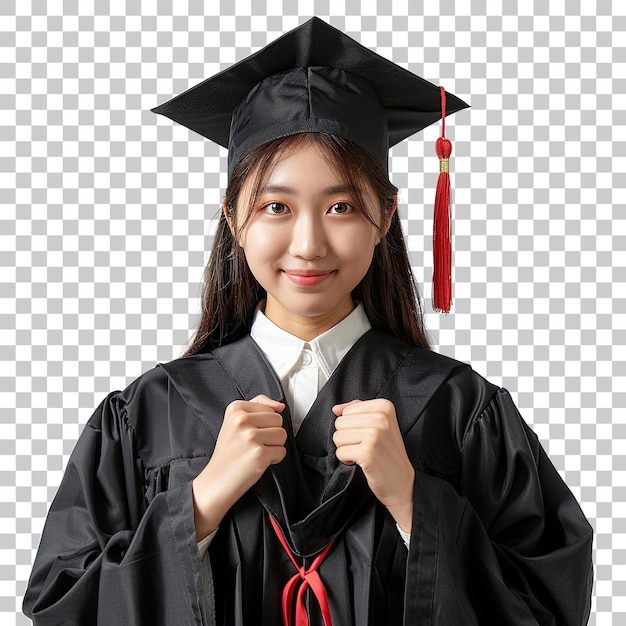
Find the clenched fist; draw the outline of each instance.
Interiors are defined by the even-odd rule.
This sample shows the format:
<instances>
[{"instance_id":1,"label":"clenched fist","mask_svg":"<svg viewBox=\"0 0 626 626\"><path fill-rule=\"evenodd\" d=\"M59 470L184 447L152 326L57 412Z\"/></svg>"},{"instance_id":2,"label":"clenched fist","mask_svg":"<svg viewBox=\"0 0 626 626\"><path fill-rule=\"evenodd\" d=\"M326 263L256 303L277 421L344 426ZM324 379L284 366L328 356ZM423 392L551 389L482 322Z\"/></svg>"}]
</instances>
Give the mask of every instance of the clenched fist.
<instances>
[{"instance_id":1,"label":"clenched fist","mask_svg":"<svg viewBox=\"0 0 626 626\"><path fill-rule=\"evenodd\" d=\"M228 405L213 455L203 470L193 482L194 510L197 540L199 541L216 529L224 516L243 494L258 481L268 467L283 460L286 454L285 444L287 436L280 413L286 406L282 403L271 399L264 395L260 395L249 401L235 401Z\"/></svg>"},{"instance_id":2,"label":"clenched fist","mask_svg":"<svg viewBox=\"0 0 626 626\"><path fill-rule=\"evenodd\" d=\"M356 400L334 406L332 410L337 416L333 440L337 448L336 456L344 464L357 464L362 468L370 488L379 501L385 505L402 530L407 533L411 533L413 504L413 492L415 473L407 454L399 428L393 403L385 399L375 399L366 401Z\"/></svg>"}]
</instances>

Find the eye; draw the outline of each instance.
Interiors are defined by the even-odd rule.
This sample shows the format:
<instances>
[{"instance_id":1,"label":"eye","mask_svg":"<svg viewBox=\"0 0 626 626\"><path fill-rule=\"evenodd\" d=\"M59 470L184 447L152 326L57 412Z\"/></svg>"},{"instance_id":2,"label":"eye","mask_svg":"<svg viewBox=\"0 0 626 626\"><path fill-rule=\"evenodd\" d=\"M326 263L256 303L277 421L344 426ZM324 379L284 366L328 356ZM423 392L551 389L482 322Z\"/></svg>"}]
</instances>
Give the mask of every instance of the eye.
<instances>
[{"instance_id":1,"label":"eye","mask_svg":"<svg viewBox=\"0 0 626 626\"><path fill-rule=\"evenodd\" d=\"M264 212L270 215L284 215L289 212L288 206L280 202L271 202L263 207Z\"/></svg>"},{"instance_id":2,"label":"eye","mask_svg":"<svg viewBox=\"0 0 626 626\"><path fill-rule=\"evenodd\" d=\"M328 212L332 214L342 214L340 215L352 213L356 210L351 205L345 202L338 202L333 204L330 208Z\"/></svg>"}]
</instances>

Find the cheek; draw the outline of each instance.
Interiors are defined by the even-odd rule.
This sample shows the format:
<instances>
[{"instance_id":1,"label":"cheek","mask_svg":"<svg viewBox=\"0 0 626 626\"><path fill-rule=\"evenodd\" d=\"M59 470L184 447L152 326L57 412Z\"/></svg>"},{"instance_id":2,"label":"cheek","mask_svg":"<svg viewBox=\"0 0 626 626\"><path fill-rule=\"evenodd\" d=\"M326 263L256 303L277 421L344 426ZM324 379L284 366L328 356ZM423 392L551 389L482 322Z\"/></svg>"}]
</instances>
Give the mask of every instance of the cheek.
<instances>
[{"instance_id":1,"label":"cheek","mask_svg":"<svg viewBox=\"0 0 626 626\"><path fill-rule=\"evenodd\" d=\"M252 270L262 270L264 265L269 265L279 256L282 244L281 242L280 229L270 228L265 228L261 225L255 224L251 224L243 231L240 243L247 260Z\"/></svg>"},{"instance_id":2,"label":"cheek","mask_svg":"<svg viewBox=\"0 0 626 626\"><path fill-rule=\"evenodd\" d=\"M256 224L249 224L242 232L240 240L241 245L244 249L252 252L257 250L261 250L268 246L269 242L271 239L271 234L268 230Z\"/></svg>"},{"instance_id":3,"label":"cheek","mask_svg":"<svg viewBox=\"0 0 626 626\"><path fill-rule=\"evenodd\" d=\"M379 240L377 231L372 227L366 227L357 229L350 233L346 233L346 236L338 237L337 246L343 256L351 259L360 266L369 266L375 247Z\"/></svg>"}]
</instances>

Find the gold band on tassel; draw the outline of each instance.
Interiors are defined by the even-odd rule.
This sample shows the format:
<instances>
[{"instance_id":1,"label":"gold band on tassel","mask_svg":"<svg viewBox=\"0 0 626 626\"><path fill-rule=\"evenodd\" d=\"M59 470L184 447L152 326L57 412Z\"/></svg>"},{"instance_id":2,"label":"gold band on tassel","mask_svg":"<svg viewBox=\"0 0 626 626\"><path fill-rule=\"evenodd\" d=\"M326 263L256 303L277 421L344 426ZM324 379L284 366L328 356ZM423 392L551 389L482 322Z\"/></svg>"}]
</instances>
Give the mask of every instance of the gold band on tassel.
<instances>
[{"instance_id":1,"label":"gold band on tassel","mask_svg":"<svg viewBox=\"0 0 626 626\"><path fill-rule=\"evenodd\" d=\"M440 173L448 173L449 171L449 159L447 158L441 158L440 161Z\"/></svg>"}]
</instances>

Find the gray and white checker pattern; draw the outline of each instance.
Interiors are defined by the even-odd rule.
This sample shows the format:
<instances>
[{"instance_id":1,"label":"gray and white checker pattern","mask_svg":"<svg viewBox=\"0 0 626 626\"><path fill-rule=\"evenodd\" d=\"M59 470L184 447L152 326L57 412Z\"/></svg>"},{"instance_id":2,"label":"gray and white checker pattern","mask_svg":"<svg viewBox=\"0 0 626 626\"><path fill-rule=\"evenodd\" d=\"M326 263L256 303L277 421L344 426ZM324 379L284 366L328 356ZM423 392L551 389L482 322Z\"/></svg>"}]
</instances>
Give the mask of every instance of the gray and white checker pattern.
<instances>
[{"instance_id":1,"label":"gray and white checker pattern","mask_svg":"<svg viewBox=\"0 0 626 626\"><path fill-rule=\"evenodd\" d=\"M626 624L626 234L626 4L620 0L368 1L344 0L99 2L4 0L0 4L0 610L0 623L29 623L18 611L46 513L74 444L90 413L110 389L121 388L155 363L179 356L197 320L199 285L225 180L226 152L148 110L253 51L315 13L377 51L468 100L473 107L450 118L448 134L453 140L455 287L453 314L441 317L430 310L431 214L438 164L434 154L435 126L393 150L391 176L401 189L402 207L416 273L424 289L433 343L509 389L596 529L596 580L591 624Z\"/></svg>"}]
</instances>

